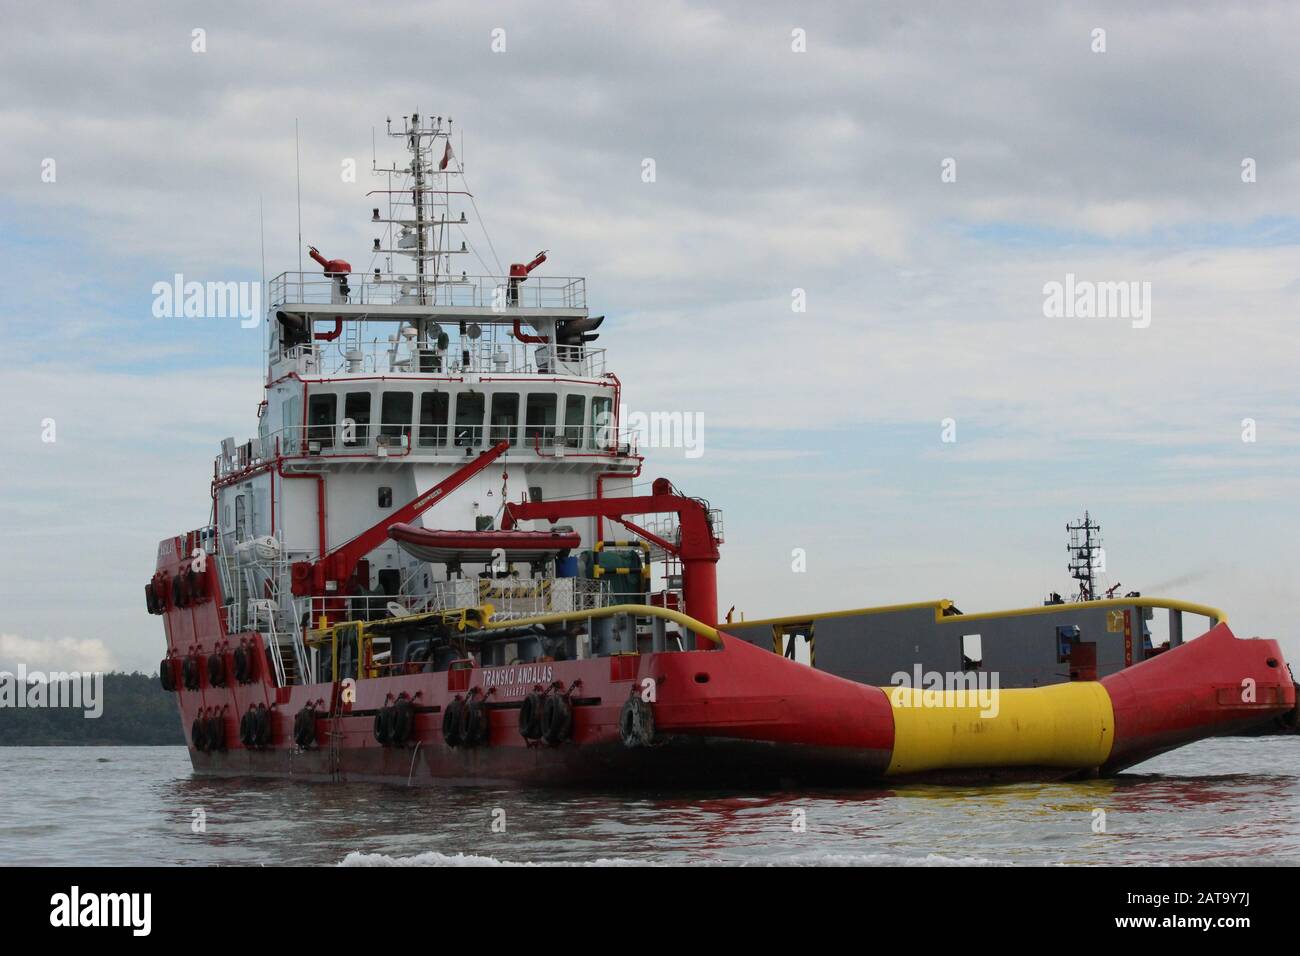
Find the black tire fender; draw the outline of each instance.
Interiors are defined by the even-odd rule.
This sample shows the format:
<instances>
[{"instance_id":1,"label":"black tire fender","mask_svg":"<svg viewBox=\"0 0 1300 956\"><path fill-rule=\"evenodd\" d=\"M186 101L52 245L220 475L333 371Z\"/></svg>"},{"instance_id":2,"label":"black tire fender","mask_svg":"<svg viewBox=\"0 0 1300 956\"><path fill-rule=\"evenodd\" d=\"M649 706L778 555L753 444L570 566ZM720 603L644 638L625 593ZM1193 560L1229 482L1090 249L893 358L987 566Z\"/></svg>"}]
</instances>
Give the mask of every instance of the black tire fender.
<instances>
[{"instance_id":1,"label":"black tire fender","mask_svg":"<svg viewBox=\"0 0 1300 956\"><path fill-rule=\"evenodd\" d=\"M447 704L443 712L442 729L444 740L448 746L454 748L460 746L463 741L462 730L463 712L465 708L465 703L461 698L457 697Z\"/></svg>"},{"instance_id":2,"label":"black tire fender","mask_svg":"<svg viewBox=\"0 0 1300 956\"><path fill-rule=\"evenodd\" d=\"M546 699L542 724L544 736L548 744L555 746L569 739L572 734L572 705L566 694L552 693Z\"/></svg>"},{"instance_id":3,"label":"black tire fender","mask_svg":"<svg viewBox=\"0 0 1300 956\"><path fill-rule=\"evenodd\" d=\"M527 740L536 740L542 738L544 731L544 720L546 704L546 697L540 692L534 689L524 698L519 711L519 728L521 736Z\"/></svg>"},{"instance_id":4,"label":"black tire fender","mask_svg":"<svg viewBox=\"0 0 1300 956\"><path fill-rule=\"evenodd\" d=\"M400 696L389 710L389 736L391 743L395 746L404 746L409 738L413 728L414 718L414 706L410 697Z\"/></svg>"}]
</instances>

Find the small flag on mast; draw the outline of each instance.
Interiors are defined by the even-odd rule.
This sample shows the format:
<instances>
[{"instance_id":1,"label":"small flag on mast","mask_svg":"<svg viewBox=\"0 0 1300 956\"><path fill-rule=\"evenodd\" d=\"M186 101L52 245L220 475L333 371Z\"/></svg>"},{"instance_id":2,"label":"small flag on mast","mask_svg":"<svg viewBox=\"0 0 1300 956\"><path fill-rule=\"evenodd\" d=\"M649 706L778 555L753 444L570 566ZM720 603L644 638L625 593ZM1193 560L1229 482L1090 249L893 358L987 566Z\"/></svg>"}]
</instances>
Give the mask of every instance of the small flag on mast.
<instances>
[{"instance_id":1,"label":"small flag on mast","mask_svg":"<svg viewBox=\"0 0 1300 956\"><path fill-rule=\"evenodd\" d=\"M443 156L438 167L440 171L445 170L449 164L452 156L452 151L449 138L448 138Z\"/></svg>"}]
</instances>

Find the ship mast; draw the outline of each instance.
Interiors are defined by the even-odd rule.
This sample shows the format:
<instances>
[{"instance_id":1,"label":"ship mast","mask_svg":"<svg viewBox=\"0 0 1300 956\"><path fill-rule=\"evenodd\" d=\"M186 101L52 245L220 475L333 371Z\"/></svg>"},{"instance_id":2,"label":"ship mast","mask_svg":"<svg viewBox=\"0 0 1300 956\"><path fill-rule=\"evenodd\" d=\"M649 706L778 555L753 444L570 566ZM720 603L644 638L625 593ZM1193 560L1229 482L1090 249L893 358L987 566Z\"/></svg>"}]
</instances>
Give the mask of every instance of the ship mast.
<instances>
[{"instance_id":1,"label":"ship mast","mask_svg":"<svg viewBox=\"0 0 1300 956\"><path fill-rule=\"evenodd\" d=\"M1089 512L1085 511L1082 521L1067 524L1066 529L1069 535L1067 550L1071 555L1067 566L1072 578L1079 582L1079 593L1076 600L1083 601L1095 600L1097 593L1095 579L1097 571L1104 571L1100 560L1102 555L1100 525L1091 520Z\"/></svg>"},{"instance_id":2,"label":"ship mast","mask_svg":"<svg viewBox=\"0 0 1300 956\"><path fill-rule=\"evenodd\" d=\"M469 196L465 190L450 190L450 177L462 175L459 162L452 163L451 137L453 120L441 117L422 117L417 111L402 117L402 128L394 131L391 119L387 120L387 136L403 139L411 158L407 167L372 165L375 174L397 178L404 185L397 189L372 190L368 195L387 194L389 206L388 218L381 218L376 207L371 222L388 224L390 247L384 248L379 237L374 240L374 254L409 256L414 262L414 301L422 305L437 304L439 283L451 281L450 255L469 253L464 241L459 249L450 248L448 227L453 224L464 227L468 221L464 211L456 221L450 217L450 196ZM440 159L437 147L440 140L444 143ZM391 233L394 225L400 230L395 239ZM388 281L401 281L394 276Z\"/></svg>"}]
</instances>

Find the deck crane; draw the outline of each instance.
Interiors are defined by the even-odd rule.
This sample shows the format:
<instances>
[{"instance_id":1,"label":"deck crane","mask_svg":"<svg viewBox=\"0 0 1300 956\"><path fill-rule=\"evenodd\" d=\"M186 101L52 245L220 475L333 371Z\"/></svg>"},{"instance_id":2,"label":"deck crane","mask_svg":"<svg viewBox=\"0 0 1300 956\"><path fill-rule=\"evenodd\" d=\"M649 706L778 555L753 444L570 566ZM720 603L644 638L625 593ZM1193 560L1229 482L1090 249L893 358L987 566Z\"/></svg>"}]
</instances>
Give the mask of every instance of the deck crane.
<instances>
[{"instance_id":1,"label":"deck crane","mask_svg":"<svg viewBox=\"0 0 1300 956\"><path fill-rule=\"evenodd\" d=\"M357 583L353 579L359 563L366 555L387 540L389 528L395 524L408 523L437 504L466 482L481 472L509 449L509 442L501 442L462 466L441 482L417 496L358 535L325 553L318 560L296 562L292 569L292 594L298 597L324 594L328 591L334 596L344 596L355 589Z\"/></svg>"},{"instance_id":2,"label":"deck crane","mask_svg":"<svg viewBox=\"0 0 1300 956\"><path fill-rule=\"evenodd\" d=\"M510 530L520 520L547 520L553 524L563 518L600 517L613 520L682 561L684 613L711 627L717 623L717 593L716 566L719 559L719 540L715 533L707 505L699 500L678 494L668 479L660 478L653 481L652 494L603 498L571 499L507 504L501 524L502 530ZM679 542L672 543L629 520L626 515L673 513L678 516L680 531Z\"/></svg>"}]
</instances>

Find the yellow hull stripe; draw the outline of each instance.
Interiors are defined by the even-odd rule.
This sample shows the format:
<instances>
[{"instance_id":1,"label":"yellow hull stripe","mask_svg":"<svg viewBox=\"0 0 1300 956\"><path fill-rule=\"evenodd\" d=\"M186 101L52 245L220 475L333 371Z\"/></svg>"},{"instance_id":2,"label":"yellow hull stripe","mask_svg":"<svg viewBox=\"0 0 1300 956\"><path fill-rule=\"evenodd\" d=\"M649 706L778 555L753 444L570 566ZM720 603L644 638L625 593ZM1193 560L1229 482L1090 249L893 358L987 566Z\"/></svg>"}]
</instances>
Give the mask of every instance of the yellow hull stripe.
<instances>
[{"instance_id":1,"label":"yellow hull stripe","mask_svg":"<svg viewBox=\"0 0 1300 956\"><path fill-rule=\"evenodd\" d=\"M883 688L891 702L895 731L893 754L885 775L911 774L931 770L971 767L1041 767L1088 768L1103 765L1110 754L1114 738L1114 717L1111 701L1104 687L1098 682L1076 682L1045 687L989 691L978 699L975 689L946 691L896 687Z\"/></svg>"}]
</instances>

